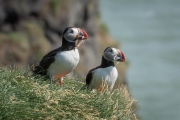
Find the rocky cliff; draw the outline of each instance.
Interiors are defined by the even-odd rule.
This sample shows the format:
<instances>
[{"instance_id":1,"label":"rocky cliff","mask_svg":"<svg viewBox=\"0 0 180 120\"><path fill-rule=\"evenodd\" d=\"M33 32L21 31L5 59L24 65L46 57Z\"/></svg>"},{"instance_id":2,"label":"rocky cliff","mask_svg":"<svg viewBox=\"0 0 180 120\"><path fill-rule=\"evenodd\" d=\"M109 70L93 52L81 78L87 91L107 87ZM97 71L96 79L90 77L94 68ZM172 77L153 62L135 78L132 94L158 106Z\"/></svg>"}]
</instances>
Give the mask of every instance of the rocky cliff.
<instances>
[{"instance_id":1,"label":"rocky cliff","mask_svg":"<svg viewBox=\"0 0 180 120\"><path fill-rule=\"evenodd\" d=\"M44 55L51 50L61 46L61 40L63 31L67 26L71 26L78 27L85 29L89 36L89 39L79 48L81 59L77 67L74 72L75 75L84 77L90 69L100 64L101 60L101 56L105 48L109 46L119 47L119 44L112 39L108 34L101 23L100 19L99 4L99 0L0 0L0 57L0 66L9 66L15 63L19 67L24 66L29 64L31 65L36 63ZM127 67L126 63L122 63L117 66L120 76L118 80L116 85L119 86L119 84L125 83L125 72Z\"/></svg>"}]
</instances>

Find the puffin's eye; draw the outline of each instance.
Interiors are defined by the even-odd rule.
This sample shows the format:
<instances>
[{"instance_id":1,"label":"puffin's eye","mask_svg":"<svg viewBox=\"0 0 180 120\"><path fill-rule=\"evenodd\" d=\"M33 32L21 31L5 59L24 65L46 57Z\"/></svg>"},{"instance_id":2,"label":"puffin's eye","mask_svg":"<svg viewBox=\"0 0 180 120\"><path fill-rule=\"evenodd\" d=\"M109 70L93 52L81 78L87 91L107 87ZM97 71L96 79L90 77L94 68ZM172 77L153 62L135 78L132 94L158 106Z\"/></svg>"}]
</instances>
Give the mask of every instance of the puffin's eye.
<instances>
[{"instance_id":1,"label":"puffin's eye","mask_svg":"<svg viewBox=\"0 0 180 120\"><path fill-rule=\"evenodd\" d=\"M113 52L112 48L110 51L111 52Z\"/></svg>"},{"instance_id":2,"label":"puffin's eye","mask_svg":"<svg viewBox=\"0 0 180 120\"><path fill-rule=\"evenodd\" d=\"M74 33L73 29L72 31L71 29L70 33Z\"/></svg>"}]
</instances>

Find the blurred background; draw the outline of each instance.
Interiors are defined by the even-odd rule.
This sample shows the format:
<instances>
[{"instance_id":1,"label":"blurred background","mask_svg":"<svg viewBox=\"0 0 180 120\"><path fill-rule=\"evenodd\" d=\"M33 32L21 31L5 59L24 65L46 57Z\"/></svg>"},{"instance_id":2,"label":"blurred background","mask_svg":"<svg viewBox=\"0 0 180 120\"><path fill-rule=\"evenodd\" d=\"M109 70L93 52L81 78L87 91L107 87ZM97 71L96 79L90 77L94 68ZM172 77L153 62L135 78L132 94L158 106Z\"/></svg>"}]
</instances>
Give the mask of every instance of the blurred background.
<instances>
[{"instance_id":1,"label":"blurred background","mask_svg":"<svg viewBox=\"0 0 180 120\"><path fill-rule=\"evenodd\" d=\"M108 26L111 36L121 43L121 47L130 63L129 68L127 72L127 76L128 84L130 90L133 95L138 102L138 112L140 117L144 120L180 120L180 93L179 95L180 87L180 6L180 0L112 0L114 1L106 0L100 0L101 16L103 22Z\"/></svg>"},{"instance_id":2,"label":"blurred background","mask_svg":"<svg viewBox=\"0 0 180 120\"><path fill-rule=\"evenodd\" d=\"M121 85L127 85L132 94L138 102L138 113L141 119L146 120L180 120L179 110L180 112L180 94L178 93L180 89L180 16L180 1L178 0L127 0L73 0L0 0L0 67L8 67L12 65L18 67L22 67L35 64L40 59L51 50L61 46L61 40L63 31L66 27L71 26L83 28L88 33L89 38L79 49L81 59L77 67L74 71L74 76L84 77L90 69L100 64L103 51L106 47L110 46L119 47L125 54L128 61L129 62L117 64L119 75L115 88Z\"/></svg>"},{"instance_id":3,"label":"blurred background","mask_svg":"<svg viewBox=\"0 0 180 120\"><path fill-rule=\"evenodd\" d=\"M6 67L15 66L19 68L28 66L36 65L37 61L41 60L41 58L51 50L61 46L62 33L66 27L77 27L82 28L88 33L89 37L85 43L79 47L80 57L80 62L71 75L84 78L89 70L97 66L101 63L102 54L105 48L109 46L120 47L119 43L111 38L108 33L107 27L101 21L100 4L98 0L39 0L0 0L0 67ZM116 87L126 83L125 78L126 80L125 72L126 74L127 63L122 63L118 65L119 77L116 83Z\"/></svg>"}]
</instances>

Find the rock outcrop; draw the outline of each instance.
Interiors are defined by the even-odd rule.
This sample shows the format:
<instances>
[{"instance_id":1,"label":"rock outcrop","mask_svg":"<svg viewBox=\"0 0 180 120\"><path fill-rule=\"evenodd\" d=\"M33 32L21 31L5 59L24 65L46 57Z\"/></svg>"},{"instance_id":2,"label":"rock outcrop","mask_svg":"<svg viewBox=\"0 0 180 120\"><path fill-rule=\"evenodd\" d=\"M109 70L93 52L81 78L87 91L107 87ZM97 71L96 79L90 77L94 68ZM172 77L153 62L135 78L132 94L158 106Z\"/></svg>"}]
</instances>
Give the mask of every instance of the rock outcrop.
<instances>
[{"instance_id":1,"label":"rock outcrop","mask_svg":"<svg viewBox=\"0 0 180 120\"><path fill-rule=\"evenodd\" d=\"M0 56L0 66L8 66L15 63L18 66L22 66L35 63L43 57L47 52L60 46L61 46L61 41L63 30L68 26L73 26L82 28L86 30L89 36L89 40L86 41L84 45L81 45L79 49L81 58L80 62L74 72L75 75L84 77L90 69L100 64L101 60L101 55L106 47L109 46L119 47L118 43L113 40L103 29L101 26L99 8L99 0L0 0L0 49L1 47ZM118 65L119 73L120 75L117 86L120 84L125 83L125 78L126 64Z\"/></svg>"}]
</instances>

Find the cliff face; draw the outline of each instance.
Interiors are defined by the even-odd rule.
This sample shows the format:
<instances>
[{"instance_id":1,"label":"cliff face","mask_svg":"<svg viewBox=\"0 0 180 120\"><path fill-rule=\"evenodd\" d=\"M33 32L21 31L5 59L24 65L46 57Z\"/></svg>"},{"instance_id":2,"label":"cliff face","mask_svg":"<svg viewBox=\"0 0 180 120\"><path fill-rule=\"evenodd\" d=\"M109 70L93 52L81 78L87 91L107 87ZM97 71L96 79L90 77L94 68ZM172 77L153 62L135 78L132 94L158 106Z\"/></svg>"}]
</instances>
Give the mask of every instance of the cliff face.
<instances>
[{"instance_id":1,"label":"cliff face","mask_svg":"<svg viewBox=\"0 0 180 120\"><path fill-rule=\"evenodd\" d=\"M51 50L61 46L61 40L63 31L67 26L71 26L78 27L85 29L89 36L89 38L84 44L80 46L79 50L81 59L77 67L74 72L77 75L81 76L85 76L89 70L96 66L100 64L101 60L101 56L105 48L109 46L113 46L118 47L118 45L115 41L110 38L108 34L104 31L100 25L100 15L99 11L98 0L0 0L0 49L1 47L0 56L0 66L8 66L14 63L18 66L22 66L35 63L42 58L42 56L49 52ZM122 64L118 66L120 76L124 76L125 74L126 64ZM125 77L120 77L119 78L118 82L122 83Z\"/></svg>"}]
</instances>

